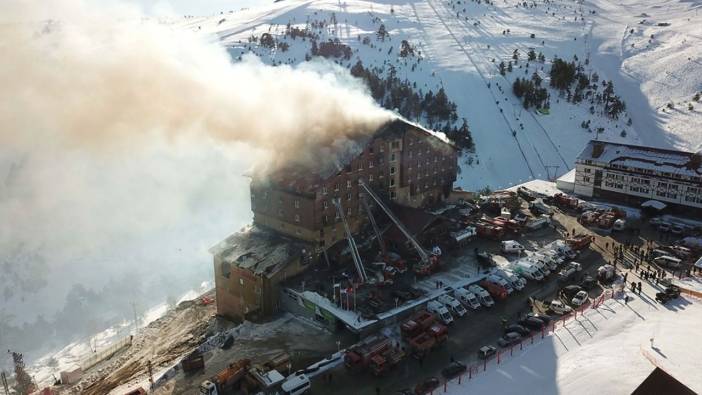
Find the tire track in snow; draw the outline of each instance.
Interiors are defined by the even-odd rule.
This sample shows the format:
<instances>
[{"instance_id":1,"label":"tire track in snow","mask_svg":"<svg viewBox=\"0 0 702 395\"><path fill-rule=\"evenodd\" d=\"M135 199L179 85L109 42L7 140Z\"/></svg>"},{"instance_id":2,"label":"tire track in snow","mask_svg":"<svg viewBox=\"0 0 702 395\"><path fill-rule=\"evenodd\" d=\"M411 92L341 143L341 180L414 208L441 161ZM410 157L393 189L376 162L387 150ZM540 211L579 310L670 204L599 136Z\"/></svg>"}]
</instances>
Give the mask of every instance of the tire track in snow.
<instances>
[{"instance_id":1,"label":"tire track in snow","mask_svg":"<svg viewBox=\"0 0 702 395\"><path fill-rule=\"evenodd\" d=\"M440 22L462 51L476 70L478 74L486 85L487 87L488 82L482 72L477 66L468 52L465 48L453 33L438 12L434 6L429 0L425 3L427 3L434 12ZM530 173L533 178L537 178L522 147L515 135L511 135L515 141L519 150ZM514 131L509 121L502 111L499 112L510 130ZM494 103L499 101L492 90L489 87L488 90L493 98ZM415 14L419 21L419 17L413 4L412 4Z\"/></svg>"}]
</instances>

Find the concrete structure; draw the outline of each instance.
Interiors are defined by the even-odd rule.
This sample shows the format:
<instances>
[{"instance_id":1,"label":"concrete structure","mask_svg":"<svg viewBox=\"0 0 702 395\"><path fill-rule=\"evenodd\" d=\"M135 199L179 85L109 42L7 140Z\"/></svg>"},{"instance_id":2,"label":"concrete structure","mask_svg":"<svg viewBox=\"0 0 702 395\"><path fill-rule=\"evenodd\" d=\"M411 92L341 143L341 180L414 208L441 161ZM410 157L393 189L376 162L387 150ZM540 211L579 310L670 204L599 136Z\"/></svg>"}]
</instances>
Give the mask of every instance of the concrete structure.
<instances>
[{"instance_id":1,"label":"concrete structure","mask_svg":"<svg viewBox=\"0 0 702 395\"><path fill-rule=\"evenodd\" d=\"M576 169L574 191L577 195L617 201L630 205L637 205L649 200L655 200L665 203L673 212L702 217L702 154L640 146L594 141L588 143L576 160Z\"/></svg>"},{"instance_id":2,"label":"concrete structure","mask_svg":"<svg viewBox=\"0 0 702 395\"><path fill-rule=\"evenodd\" d=\"M321 163L312 168L292 167L279 170L264 177L254 177L251 184L251 204L256 224L299 239L311 242L320 247L326 249L345 237L342 225L331 199L340 199L351 228L354 234L366 219L360 200L363 191L359 184L360 178L377 193L401 205L413 207L423 207L444 199L449 195L457 174L457 151L453 145L437 134L405 121L398 119L383 125L374 135L362 138L334 153L336 163Z\"/></svg>"},{"instance_id":3,"label":"concrete structure","mask_svg":"<svg viewBox=\"0 0 702 395\"><path fill-rule=\"evenodd\" d=\"M556 180L556 187L562 191L569 193L573 193L575 186L575 179L576 169L573 169L563 175Z\"/></svg>"},{"instance_id":4,"label":"concrete structure","mask_svg":"<svg viewBox=\"0 0 702 395\"><path fill-rule=\"evenodd\" d=\"M217 310L219 314L231 319L240 320L247 319L255 321L262 319L278 311L279 307L279 282L304 271L313 260L311 246L305 243L287 238L280 235L254 226L232 235L209 250L214 255L214 268Z\"/></svg>"}]
</instances>

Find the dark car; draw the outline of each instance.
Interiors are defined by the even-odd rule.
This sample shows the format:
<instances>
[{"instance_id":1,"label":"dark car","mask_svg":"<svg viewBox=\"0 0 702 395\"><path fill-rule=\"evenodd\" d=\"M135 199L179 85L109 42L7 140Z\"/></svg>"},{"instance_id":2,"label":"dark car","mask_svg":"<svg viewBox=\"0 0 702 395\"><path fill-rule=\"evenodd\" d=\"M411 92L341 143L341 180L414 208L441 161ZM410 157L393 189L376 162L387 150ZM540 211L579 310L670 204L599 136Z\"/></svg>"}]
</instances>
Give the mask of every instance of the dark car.
<instances>
[{"instance_id":1,"label":"dark car","mask_svg":"<svg viewBox=\"0 0 702 395\"><path fill-rule=\"evenodd\" d=\"M567 301L571 299L579 292L583 290L583 287L576 285L569 285L564 287L560 290L559 295L564 297Z\"/></svg>"},{"instance_id":2,"label":"dark car","mask_svg":"<svg viewBox=\"0 0 702 395\"><path fill-rule=\"evenodd\" d=\"M509 332L497 341L498 345L504 348L517 343L521 340L522 336L518 333L514 332Z\"/></svg>"},{"instance_id":3,"label":"dark car","mask_svg":"<svg viewBox=\"0 0 702 395\"><path fill-rule=\"evenodd\" d=\"M522 336L526 336L530 334L531 332L529 329L521 325L517 324L513 324L506 327L504 333L514 332L518 333Z\"/></svg>"},{"instance_id":4,"label":"dark car","mask_svg":"<svg viewBox=\"0 0 702 395\"><path fill-rule=\"evenodd\" d=\"M676 286L672 285L667 287L661 292L657 292L655 297L656 301L661 303L665 303L670 300L678 298L680 295L680 289Z\"/></svg>"},{"instance_id":5,"label":"dark car","mask_svg":"<svg viewBox=\"0 0 702 395\"><path fill-rule=\"evenodd\" d=\"M528 313L527 316L527 318L535 318L542 321L545 325L548 325L551 321L552 320L550 316L537 314L532 313Z\"/></svg>"},{"instance_id":6,"label":"dark car","mask_svg":"<svg viewBox=\"0 0 702 395\"><path fill-rule=\"evenodd\" d=\"M594 288L597 284L596 280L593 277L589 276L585 276L581 282L580 285L584 290L590 290Z\"/></svg>"},{"instance_id":7,"label":"dark car","mask_svg":"<svg viewBox=\"0 0 702 395\"><path fill-rule=\"evenodd\" d=\"M401 290L394 290L391 294L392 296L397 298L402 301L405 301L413 299L413 297L411 293L407 291Z\"/></svg>"},{"instance_id":8,"label":"dark car","mask_svg":"<svg viewBox=\"0 0 702 395\"><path fill-rule=\"evenodd\" d=\"M534 317L528 317L518 322L520 323L518 324L520 325L534 331L538 331L542 330L543 327L545 327L545 323L541 320L538 319Z\"/></svg>"},{"instance_id":9,"label":"dark car","mask_svg":"<svg viewBox=\"0 0 702 395\"><path fill-rule=\"evenodd\" d=\"M452 379L464 373L467 369L466 365L458 361L454 361L448 366L442 370L442 376L448 380Z\"/></svg>"},{"instance_id":10,"label":"dark car","mask_svg":"<svg viewBox=\"0 0 702 395\"><path fill-rule=\"evenodd\" d=\"M440 382L438 378L434 377L431 377L416 385L415 390L415 395L422 395L427 394L431 392L440 386Z\"/></svg>"}]
</instances>

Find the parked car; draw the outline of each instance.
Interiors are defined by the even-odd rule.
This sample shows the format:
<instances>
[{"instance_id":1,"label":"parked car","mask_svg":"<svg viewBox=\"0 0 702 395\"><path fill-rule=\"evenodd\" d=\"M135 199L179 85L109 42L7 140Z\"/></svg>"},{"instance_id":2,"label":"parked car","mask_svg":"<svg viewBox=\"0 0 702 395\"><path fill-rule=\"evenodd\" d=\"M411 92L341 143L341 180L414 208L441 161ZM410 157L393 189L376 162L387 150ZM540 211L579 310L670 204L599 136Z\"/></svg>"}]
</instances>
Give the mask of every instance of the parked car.
<instances>
[{"instance_id":1,"label":"parked car","mask_svg":"<svg viewBox=\"0 0 702 395\"><path fill-rule=\"evenodd\" d=\"M532 313L528 313L527 316L527 318L535 318L542 321L545 325L547 325L551 322L551 318L549 316L545 315L541 315Z\"/></svg>"},{"instance_id":2,"label":"parked car","mask_svg":"<svg viewBox=\"0 0 702 395\"><path fill-rule=\"evenodd\" d=\"M530 334L531 332L530 330L523 326L518 324L511 324L505 328L505 333L514 332L518 333L522 336L526 336Z\"/></svg>"},{"instance_id":3,"label":"parked car","mask_svg":"<svg viewBox=\"0 0 702 395\"><path fill-rule=\"evenodd\" d=\"M594 289L597 284L596 280L593 277L589 276L585 276L581 282L580 281L580 285L583 289L588 290Z\"/></svg>"},{"instance_id":4,"label":"parked car","mask_svg":"<svg viewBox=\"0 0 702 395\"><path fill-rule=\"evenodd\" d=\"M680 259L674 257L668 256L660 256L653 259L653 262L661 266L673 268L679 268L682 262Z\"/></svg>"},{"instance_id":5,"label":"parked car","mask_svg":"<svg viewBox=\"0 0 702 395\"><path fill-rule=\"evenodd\" d=\"M568 314L572 312L572 308L571 307L566 305L562 302L557 300L552 300L549 306L549 309L556 314L562 315L564 314Z\"/></svg>"},{"instance_id":6,"label":"parked car","mask_svg":"<svg viewBox=\"0 0 702 395\"><path fill-rule=\"evenodd\" d=\"M670 300L678 298L680 295L680 288L674 285L667 286L662 292L657 292L655 299L661 303L665 303Z\"/></svg>"},{"instance_id":7,"label":"parked car","mask_svg":"<svg viewBox=\"0 0 702 395\"><path fill-rule=\"evenodd\" d=\"M417 395L422 395L427 394L431 392L440 386L440 382L438 378L434 377L431 377L427 379L416 385L414 393Z\"/></svg>"},{"instance_id":8,"label":"parked car","mask_svg":"<svg viewBox=\"0 0 702 395\"><path fill-rule=\"evenodd\" d=\"M488 359L492 356L496 354L497 350L494 346L490 345L486 345L486 346L481 347L478 352L478 358L483 360L487 360Z\"/></svg>"},{"instance_id":9,"label":"parked car","mask_svg":"<svg viewBox=\"0 0 702 395\"><path fill-rule=\"evenodd\" d=\"M528 317L519 321L519 325L520 325L529 329L533 331L540 331L545 326L544 322L536 318L532 317Z\"/></svg>"},{"instance_id":10,"label":"parked car","mask_svg":"<svg viewBox=\"0 0 702 395\"><path fill-rule=\"evenodd\" d=\"M442 376L448 380L452 379L464 373L467 369L466 365L458 361L454 361L448 366L442 370Z\"/></svg>"},{"instance_id":11,"label":"parked car","mask_svg":"<svg viewBox=\"0 0 702 395\"><path fill-rule=\"evenodd\" d=\"M516 344L520 341L522 337L519 333L515 332L508 332L501 338L497 340L498 345L503 348L508 347L514 344Z\"/></svg>"},{"instance_id":12,"label":"parked car","mask_svg":"<svg viewBox=\"0 0 702 395\"><path fill-rule=\"evenodd\" d=\"M578 292L583 291L583 287L576 285L568 285L560 290L559 295L565 299L568 300L572 299Z\"/></svg>"},{"instance_id":13,"label":"parked car","mask_svg":"<svg viewBox=\"0 0 702 395\"><path fill-rule=\"evenodd\" d=\"M571 304L575 306L581 306L587 302L589 298L589 296L587 292L583 290L584 291L579 291L571 300Z\"/></svg>"}]
</instances>

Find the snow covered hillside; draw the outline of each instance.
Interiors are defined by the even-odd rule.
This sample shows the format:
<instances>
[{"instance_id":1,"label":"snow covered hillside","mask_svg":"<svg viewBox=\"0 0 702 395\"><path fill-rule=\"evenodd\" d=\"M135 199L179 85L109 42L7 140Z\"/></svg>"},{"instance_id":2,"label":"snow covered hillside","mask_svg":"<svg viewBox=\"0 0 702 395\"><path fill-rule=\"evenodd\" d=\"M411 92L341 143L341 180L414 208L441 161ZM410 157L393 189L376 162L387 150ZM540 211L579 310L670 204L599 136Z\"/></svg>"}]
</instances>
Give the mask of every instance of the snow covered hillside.
<instances>
[{"instance_id":1,"label":"snow covered hillside","mask_svg":"<svg viewBox=\"0 0 702 395\"><path fill-rule=\"evenodd\" d=\"M533 178L549 178L567 172L586 141L596 136L608 140L694 149L701 141L695 134L701 119L698 110L687 110L696 90L702 90L699 81L701 63L693 52L699 42L694 25L694 10L687 2L673 1L656 11L642 1L615 6L603 1L581 2L544 0L532 2L500 1L428 0L403 2L387 0L286 0L262 7L207 17L190 17L173 24L206 36L226 46L235 60L250 51L269 64L297 64L310 59L313 47L336 39L337 56L327 53L327 58L350 70L359 60L366 69L375 69L382 78L392 73L401 80L407 80L420 95L444 89L449 99L457 105L456 127L463 118L467 119L476 148L462 157L458 185L468 189L504 187ZM515 78L529 78L536 72L548 87L550 65L554 57L579 63L594 87L613 80L614 93L622 97L628 110L615 119L606 116L594 103L594 95L577 104L570 103L567 96L549 87L548 111L525 110L521 99L511 93ZM634 22L645 18L635 16L645 13L656 16L625 35ZM512 72L500 73L500 62L514 62ZM543 56L542 61L526 58L530 50ZM638 42L651 34L659 35L648 45ZM669 27L657 27L659 21L673 21ZM670 101L675 102L674 110L660 107ZM685 52L693 60L682 63ZM430 126L439 129L442 125L438 122Z\"/></svg>"}]
</instances>

